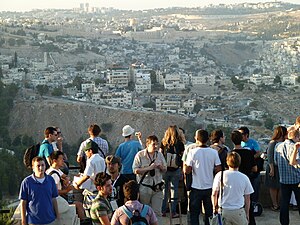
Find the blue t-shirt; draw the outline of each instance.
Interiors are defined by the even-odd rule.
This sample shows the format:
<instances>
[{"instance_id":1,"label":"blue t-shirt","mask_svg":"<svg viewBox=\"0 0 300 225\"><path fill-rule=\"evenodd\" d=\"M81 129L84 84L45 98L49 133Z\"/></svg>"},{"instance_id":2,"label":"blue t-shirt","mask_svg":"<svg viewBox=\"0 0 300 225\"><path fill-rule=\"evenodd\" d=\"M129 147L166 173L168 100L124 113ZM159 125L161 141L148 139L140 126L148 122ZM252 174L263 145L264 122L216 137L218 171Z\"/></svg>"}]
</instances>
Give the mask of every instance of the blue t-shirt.
<instances>
[{"instance_id":1,"label":"blue t-shirt","mask_svg":"<svg viewBox=\"0 0 300 225\"><path fill-rule=\"evenodd\" d=\"M133 174L133 170L132 167L135 156L136 155L138 151L142 150L142 146L141 146L140 142L139 142L135 140L129 140L119 145L118 150L117 148L116 153L115 155L121 158L122 167L121 172L121 174Z\"/></svg>"},{"instance_id":2,"label":"blue t-shirt","mask_svg":"<svg viewBox=\"0 0 300 225\"><path fill-rule=\"evenodd\" d=\"M50 175L45 175L45 180L41 184L33 174L27 177L22 181L19 195L19 199L27 201L26 208L26 216L27 224L48 224L53 222L56 218L55 212L53 206L52 199L58 197L58 191L54 179Z\"/></svg>"},{"instance_id":3,"label":"blue t-shirt","mask_svg":"<svg viewBox=\"0 0 300 225\"><path fill-rule=\"evenodd\" d=\"M52 144L49 143L48 140L45 139L42 143L40 147L38 156L46 158L49 157L54 150Z\"/></svg>"},{"instance_id":4,"label":"blue t-shirt","mask_svg":"<svg viewBox=\"0 0 300 225\"><path fill-rule=\"evenodd\" d=\"M242 140L241 146L246 149L258 151L260 151L260 147L257 141L253 139L249 138L247 142L243 142Z\"/></svg>"}]
</instances>

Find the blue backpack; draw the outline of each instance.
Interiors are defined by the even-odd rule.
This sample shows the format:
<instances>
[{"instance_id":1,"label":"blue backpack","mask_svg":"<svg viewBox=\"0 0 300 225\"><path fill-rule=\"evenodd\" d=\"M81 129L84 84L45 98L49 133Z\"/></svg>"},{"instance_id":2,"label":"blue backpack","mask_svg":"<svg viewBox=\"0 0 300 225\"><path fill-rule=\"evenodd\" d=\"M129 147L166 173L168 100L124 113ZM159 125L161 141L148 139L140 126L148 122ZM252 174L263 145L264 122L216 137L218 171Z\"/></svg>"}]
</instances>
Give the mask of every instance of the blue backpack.
<instances>
[{"instance_id":1,"label":"blue backpack","mask_svg":"<svg viewBox=\"0 0 300 225\"><path fill-rule=\"evenodd\" d=\"M148 220L147 222L146 217L149 207L148 205L143 205L141 213L137 210L134 210L132 213L124 204L122 207L122 211L126 214L129 219L129 221L128 225L149 225Z\"/></svg>"}]
</instances>

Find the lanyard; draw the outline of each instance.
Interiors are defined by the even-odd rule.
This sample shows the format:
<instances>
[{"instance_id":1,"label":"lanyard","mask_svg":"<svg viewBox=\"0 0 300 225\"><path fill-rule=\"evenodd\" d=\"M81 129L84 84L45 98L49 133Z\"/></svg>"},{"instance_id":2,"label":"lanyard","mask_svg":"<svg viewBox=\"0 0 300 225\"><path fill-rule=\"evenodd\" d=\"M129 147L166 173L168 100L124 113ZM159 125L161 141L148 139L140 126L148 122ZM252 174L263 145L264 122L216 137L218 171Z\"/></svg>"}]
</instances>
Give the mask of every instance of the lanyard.
<instances>
[{"instance_id":1,"label":"lanyard","mask_svg":"<svg viewBox=\"0 0 300 225\"><path fill-rule=\"evenodd\" d=\"M151 157L148 151L147 150L147 154L150 160L150 165L156 160L157 156L157 151L154 152L153 158L151 158Z\"/></svg>"},{"instance_id":2,"label":"lanyard","mask_svg":"<svg viewBox=\"0 0 300 225\"><path fill-rule=\"evenodd\" d=\"M120 172L118 176L116 179L115 179L112 185L114 188L115 184L119 178L120 176Z\"/></svg>"}]
</instances>

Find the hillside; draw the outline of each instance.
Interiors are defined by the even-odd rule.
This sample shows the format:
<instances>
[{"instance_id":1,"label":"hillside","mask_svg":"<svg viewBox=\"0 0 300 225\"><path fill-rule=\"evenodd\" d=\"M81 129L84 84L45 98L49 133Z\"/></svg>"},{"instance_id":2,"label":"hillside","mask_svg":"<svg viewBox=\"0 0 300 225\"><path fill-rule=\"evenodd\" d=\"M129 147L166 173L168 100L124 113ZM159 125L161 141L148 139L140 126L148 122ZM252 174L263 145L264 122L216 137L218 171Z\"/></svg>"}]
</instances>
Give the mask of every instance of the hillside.
<instances>
[{"instance_id":1,"label":"hillside","mask_svg":"<svg viewBox=\"0 0 300 225\"><path fill-rule=\"evenodd\" d=\"M35 141L41 141L43 138L43 130L48 126L59 126L62 130L66 142L71 145L76 144L80 137L87 138L87 127L92 123L96 123L107 130L103 129L104 133L111 145L113 151L124 140L121 135L123 126L129 124L138 131L141 131L144 139L149 135L156 134L160 140L163 136L164 132L169 125L175 124L184 127L188 119L181 116L151 112L144 112L122 109L114 109L87 103L69 101L67 100L52 99L50 100L41 100L32 102L26 101L16 101L10 116L9 131L12 139L19 135L26 134L33 137Z\"/></svg>"}]
</instances>

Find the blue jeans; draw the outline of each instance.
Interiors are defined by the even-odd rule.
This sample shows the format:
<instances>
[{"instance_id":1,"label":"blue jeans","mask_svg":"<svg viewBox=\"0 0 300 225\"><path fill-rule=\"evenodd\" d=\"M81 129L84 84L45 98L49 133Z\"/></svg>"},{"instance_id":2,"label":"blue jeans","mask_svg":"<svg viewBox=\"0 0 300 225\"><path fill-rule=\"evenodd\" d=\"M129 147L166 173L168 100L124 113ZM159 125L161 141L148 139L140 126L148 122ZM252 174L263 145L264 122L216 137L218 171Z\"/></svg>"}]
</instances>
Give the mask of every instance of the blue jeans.
<instances>
[{"instance_id":1,"label":"blue jeans","mask_svg":"<svg viewBox=\"0 0 300 225\"><path fill-rule=\"evenodd\" d=\"M297 203L299 213L300 215L300 186L299 188L298 184L284 184L280 183L281 187L281 191L280 210L280 221L281 225L289 225L289 204L291 197L292 191L294 191L295 196Z\"/></svg>"},{"instance_id":2,"label":"blue jeans","mask_svg":"<svg viewBox=\"0 0 300 225\"><path fill-rule=\"evenodd\" d=\"M168 171L164 174L163 178L165 183L165 188L163 193L164 195L162 205L162 212L165 213L167 209L167 205L169 197L170 196L169 192L171 192L172 205L172 209L170 209L170 212L174 214L176 213L176 208L178 200L178 189L180 177L180 169L175 170L177 171Z\"/></svg>"},{"instance_id":3,"label":"blue jeans","mask_svg":"<svg viewBox=\"0 0 300 225\"><path fill-rule=\"evenodd\" d=\"M190 203L189 207L190 211L190 221L192 225L199 225L199 217L201 209L202 203L203 203L204 208L205 212L205 216L204 219L205 225L209 225L209 217L212 216L213 212L211 198L212 193L212 189L207 189L201 190L192 188L189 198L190 199Z\"/></svg>"}]
</instances>

